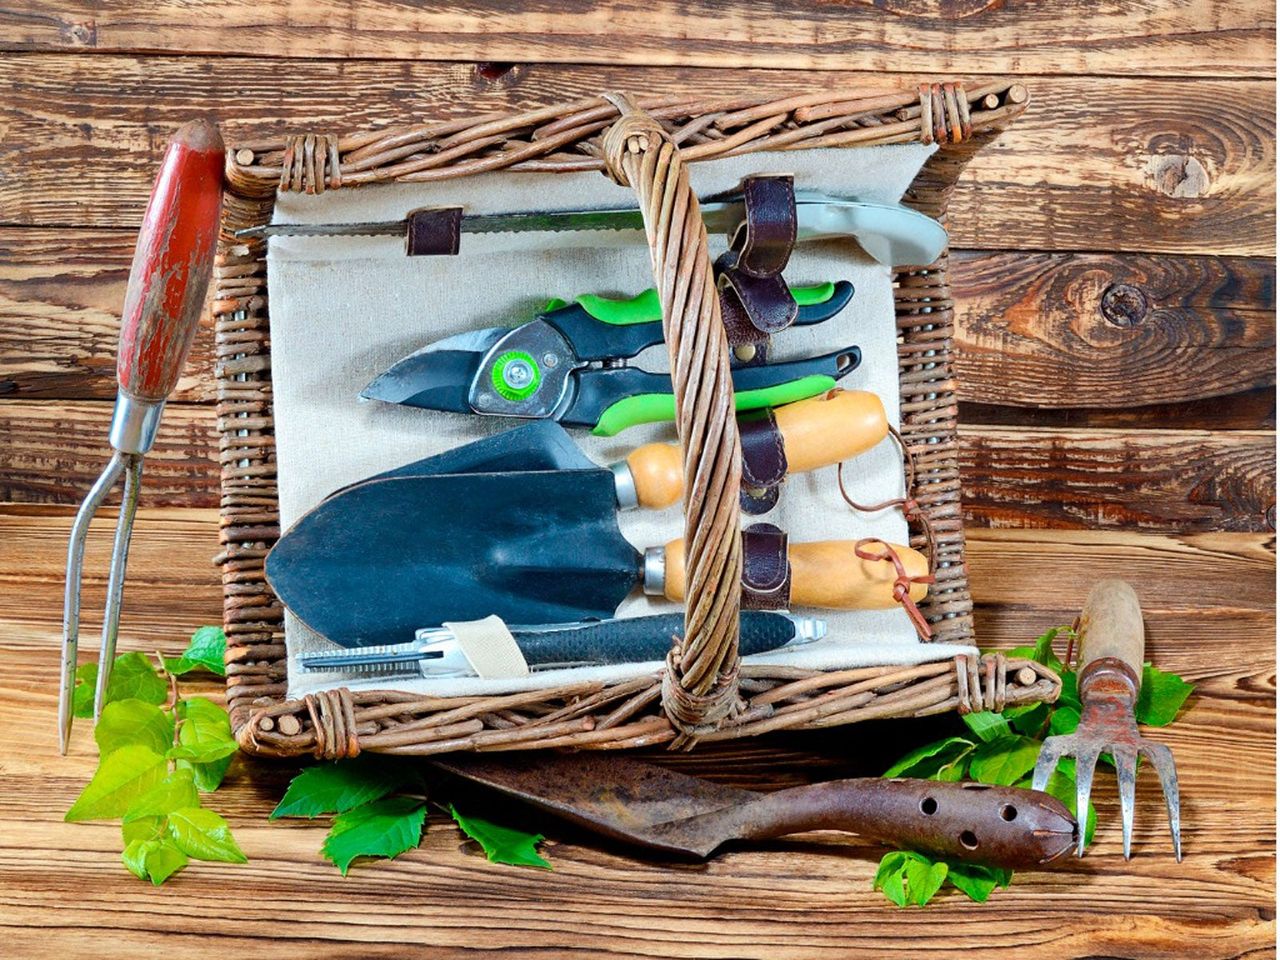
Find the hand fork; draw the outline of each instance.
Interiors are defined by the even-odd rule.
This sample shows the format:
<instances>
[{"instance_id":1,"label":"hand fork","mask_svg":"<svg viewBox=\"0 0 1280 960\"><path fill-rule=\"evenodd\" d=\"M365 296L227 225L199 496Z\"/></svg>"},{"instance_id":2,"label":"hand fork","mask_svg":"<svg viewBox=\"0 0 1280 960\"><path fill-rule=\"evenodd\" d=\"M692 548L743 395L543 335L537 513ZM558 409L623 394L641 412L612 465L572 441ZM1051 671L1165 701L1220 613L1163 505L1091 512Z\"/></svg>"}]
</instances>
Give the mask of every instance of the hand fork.
<instances>
[{"instance_id":1,"label":"hand fork","mask_svg":"<svg viewBox=\"0 0 1280 960\"><path fill-rule=\"evenodd\" d=\"M124 475L124 489L112 549L103 622L101 652L95 694L95 719L103 707L114 658L130 537L138 499L143 459L155 440L165 401L177 384L198 324L211 271L219 226L224 148L217 126L205 121L192 121L172 136L145 213L131 268L123 312L117 366L118 392L108 437L114 453L76 514L69 542L63 628L62 672L59 705L59 751L66 754L73 716L72 709L78 646L81 581L86 536L90 521L120 476Z\"/></svg>"},{"instance_id":2,"label":"hand fork","mask_svg":"<svg viewBox=\"0 0 1280 960\"><path fill-rule=\"evenodd\" d=\"M1168 747L1139 736L1134 710L1140 688L1144 661L1144 631L1140 603L1133 587L1120 579L1100 581L1089 594L1077 624L1078 662L1085 665L1078 672L1078 688L1082 706L1081 719L1075 733L1046 738L1033 773L1032 789L1044 790L1061 757L1076 757L1077 818L1081 824L1077 853L1083 857L1085 843L1083 830L1095 768L1101 752L1111 751L1117 773L1121 805L1124 858L1130 859L1138 755L1150 760L1160 779L1165 796L1176 860L1182 862L1179 789L1173 756Z\"/></svg>"}]
</instances>

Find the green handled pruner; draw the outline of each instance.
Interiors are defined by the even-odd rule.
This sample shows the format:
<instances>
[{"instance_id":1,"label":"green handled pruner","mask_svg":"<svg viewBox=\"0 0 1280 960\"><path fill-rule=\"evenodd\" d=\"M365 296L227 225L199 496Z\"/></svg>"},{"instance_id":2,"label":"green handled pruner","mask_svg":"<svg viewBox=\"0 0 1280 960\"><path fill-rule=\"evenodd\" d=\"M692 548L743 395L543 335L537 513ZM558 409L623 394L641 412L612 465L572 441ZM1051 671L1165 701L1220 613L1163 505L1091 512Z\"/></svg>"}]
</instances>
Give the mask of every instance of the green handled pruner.
<instances>
[{"instance_id":1,"label":"green handled pruner","mask_svg":"<svg viewBox=\"0 0 1280 960\"><path fill-rule=\"evenodd\" d=\"M625 301L585 295L568 304L556 300L534 319L516 327L492 327L442 339L398 361L361 391L362 397L430 409L530 419L554 419L567 426L588 427L597 435L610 436L636 424L674 420L675 408L670 377L627 364L646 348L663 343L661 306L653 289ZM860 349L851 345L837 352L803 360L739 367L732 371L738 411L778 406L822 394L861 363ZM853 285L842 281L791 289L799 307L795 325L817 324L839 313L853 296Z\"/></svg>"}]
</instances>

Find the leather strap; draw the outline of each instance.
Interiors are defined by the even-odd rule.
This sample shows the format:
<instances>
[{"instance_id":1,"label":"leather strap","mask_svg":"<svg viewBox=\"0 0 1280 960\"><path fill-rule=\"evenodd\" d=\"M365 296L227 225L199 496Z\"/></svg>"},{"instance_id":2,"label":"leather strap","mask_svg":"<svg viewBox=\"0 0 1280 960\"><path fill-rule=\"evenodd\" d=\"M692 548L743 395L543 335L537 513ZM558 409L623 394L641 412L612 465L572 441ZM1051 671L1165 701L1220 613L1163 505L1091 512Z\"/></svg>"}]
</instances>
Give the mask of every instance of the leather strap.
<instances>
[{"instance_id":1,"label":"leather strap","mask_svg":"<svg viewBox=\"0 0 1280 960\"><path fill-rule=\"evenodd\" d=\"M739 416L739 432L743 456L743 487L740 503L742 510L751 515L763 514L774 507L779 499L780 486L787 473L787 461L784 442L772 410L767 410Z\"/></svg>"},{"instance_id":2,"label":"leather strap","mask_svg":"<svg viewBox=\"0 0 1280 960\"><path fill-rule=\"evenodd\" d=\"M456 255L459 250L461 226L463 211L461 207L445 207L441 208L422 208L410 211L407 216L406 251L408 256Z\"/></svg>"},{"instance_id":3,"label":"leather strap","mask_svg":"<svg viewBox=\"0 0 1280 960\"><path fill-rule=\"evenodd\" d=\"M724 322L730 345L734 347L764 343L769 335L790 326L797 316L798 307L781 275L789 259L796 237L796 215L793 179L788 175L745 177L739 186L744 202L744 218L730 234L730 249L716 261L715 268ZM748 363L763 363L766 352L760 348Z\"/></svg>"},{"instance_id":4,"label":"leather strap","mask_svg":"<svg viewBox=\"0 0 1280 960\"><path fill-rule=\"evenodd\" d=\"M743 555L743 584L741 605L743 609L768 610L785 609L789 606L791 589L791 570L787 554L788 535L783 530L772 524L758 523L742 531Z\"/></svg>"}]
</instances>

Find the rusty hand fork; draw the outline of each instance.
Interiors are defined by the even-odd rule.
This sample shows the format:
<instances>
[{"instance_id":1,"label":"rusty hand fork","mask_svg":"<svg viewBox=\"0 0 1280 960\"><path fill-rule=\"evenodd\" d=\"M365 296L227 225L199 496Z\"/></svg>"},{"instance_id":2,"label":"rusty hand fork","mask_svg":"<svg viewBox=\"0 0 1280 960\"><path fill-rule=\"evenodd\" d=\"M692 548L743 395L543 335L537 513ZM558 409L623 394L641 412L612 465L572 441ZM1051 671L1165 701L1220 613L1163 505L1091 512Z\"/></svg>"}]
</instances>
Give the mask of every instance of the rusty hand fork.
<instances>
[{"instance_id":1,"label":"rusty hand fork","mask_svg":"<svg viewBox=\"0 0 1280 960\"><path fill-rule=\"evenodd\" d=\"M122 473L125 483L111 554L95 700L95 719L103 707L115 652L130 537L138 500L143 458L154 442L165 401L176 385L197 328L212 267L219 225L224 148L217 126L205 121L193 121L180 128L170 141L145 214L131 268L123 312L117 366L118 392L108 437L114 453L75 516L69 543L63 629L62 671L59 704L59 751L66 753L73 717L73 698L78 648L81 581L86 536L91 519Z\"/></svg>"},{"instance_id":2,"label":"rusty hand fork","mask_svg":"<svg viewBox=\"0 0 1280 960\"><path fill-rule=\"evenodd\" d=\"M1134 710L1140 688L1144 661L1144 630L1139 600L1133 588L1121 579L1099 581L1088 596L1076 627L1079 649L1078 689L1082 705L1081 719L1075 733L1046 738L1033 773L1033 789L1044 790L1061 757L1076 756L1077 815L1080 825L1077 854L1084 855L1084 824L1096 765L1101 753L1109 750L1115 762L1122 811L1123 856L1130 859L1138 755L1146 757L1156 769L1164 792L1177 862L1182 862L1179 789L1173 755L1168 747L1139 736Z\"/></svg>"}]
</instances>

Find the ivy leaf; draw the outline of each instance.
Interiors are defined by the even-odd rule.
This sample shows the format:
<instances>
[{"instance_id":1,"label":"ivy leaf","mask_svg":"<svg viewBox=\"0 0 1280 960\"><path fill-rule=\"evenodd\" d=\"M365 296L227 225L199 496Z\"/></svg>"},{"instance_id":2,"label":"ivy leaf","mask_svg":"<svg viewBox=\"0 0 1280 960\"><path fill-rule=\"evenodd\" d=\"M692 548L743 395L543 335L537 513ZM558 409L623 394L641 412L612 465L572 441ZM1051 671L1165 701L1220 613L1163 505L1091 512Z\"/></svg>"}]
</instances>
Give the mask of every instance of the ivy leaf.
<instances>
[{"instance_id":1,"label":"ivy leaf","mask_svg":"<svg viewBox=\"0 0 1280 960\"><path fill-rule=\"evenodd\" d=\"M952 862L948 864L947 880L974 902L985 902L997 886L1007 888L1012 880L1012 870L1005 868L997 868L971 863Z\"/></svg>"},{"instance_id":2,"label":"ivy leaf","mask_svg":"<svg viewBox=\"0 0 1280 960\"><path fill-rule=\"evenodd\" d=\"M884 777L912 777L930 779L951 779L950 775L939 775L959 770L956 779L963 775L963 767L958 763L969 755L976 745L972 741L962 737L951 737L928 744L909 753L884 772Z\"/></svg>"},{"instance_id":3,"label":"ivy leaf","mask_svg":"<svg viewBox=\"0 0 1280 960\"><path fill-rule=\"evenodd\" d=\"M920 855L904 851L894 851L883 856L873 882L873 890L881 890L888 899L897 906L905 908L907 901L904 879L906 864L909 859Z\"/></svg>"},{"instance_id":4,"label":"ivy leaf","mask_svg":"<svg viewBox=\"0 0 1280 960\"><path fill-rule=\"evenodd\" d=\"M159 885L188 864L188 856L170 840L166 838L160 839L136 840L128 844L122 853L123 864L140 879L150 879L153 885Z\"/></svg>"},{"instance_id":5,"label":"ivy leaf","mask_svg":"<svg viewBox=\"0 0 1280 960\"><path fill-rule=\"evenodd\" d=\"M948 868L947 863L937 863L914 851L894 851L882 857L872 888L881 890L889 900L899 907L904 907L909 902L922 906L934 896L947 876Z\"/></svg>"},{"instance_id":6,"label":"ivy leaf","mask_svg":"<svg viewBox=\"0 0 1280 960\"><path fill-rule=\"evenodd\" d=\"M247 859L236 843L225 820L213 811L197 807L190 807L173 811L168 815L168 832L173 841L182 852L195 859L240 863L245 863Z\"/></svg>"},{"instance_id":7,"label":"ivy leaf","mask_svg":"<svg viewBox=\"0 0 1280 960\"><path fill-rule=\"evenodd\" d=\"M1011 730L1007 721L1001 714L989 711L982 711L962 715L967 727L985 743L1011 734Z\"/></svg>"},{"instance_id":8,"label":"ivy leaf","mask_svg":"<svg viewBox=\"0 0 1280 960\"><path fill-rule=\"evenodd\" d=\"M126 745L102 758L93 777L64 817L67 822L121 817L136 800L155 786L165 777L166 763L163 756L143 745Z\"/></svg>"},{"instance_id":9,"label":"ivy leaf","mask_svg":"<svg viewBox=\"0 0 1280 960\"><path fill-rule=\"evenodd\" d=\"M393 796L382 798L346 811L336 817L321 849L321 855L333 862L345 877L353 861L360 857L375 856L393 858L419 844L426 815L426 804L419 799L405 796Z\"/></svg>"},{"instance_id":10,"label":"ivy leaf","mask_svg":"<svg viewBox=\"0 0 1280 960\"><path fill-rule=\"evenodd\" d=\"M406 766L372 754L363 754L353 759L314 766L303 770L292 779L282 799L270 815L270 820L285 817L313 817L328 813L342 813L385 796L404 785L411 777L411 771Z\"/></svg>"},{"instance_id":11,"label":"ivy leaf","mask_svg":"<svg viewBox=\"0 0 1280 960\"><path fill-rule=\"evenodd\" d=\"M140 699L126 699L108 703L104 708L98 723L94 728L94 737L98 746L100 756L106 756L118 748L130 744L143 745L160 754L164 754L172 745L174 728L172 719L160 707Z\"/></svg>"},{"instance_id":12,"label":"ivy leaf","mask_svg":"<svg viewBox=\"0 0 1280 960\"><path fill-rule=\"evenodd\" d=\"M124 814L123 823L126 824L146 818L161 817L179 809L199 806L200 802L193 780L193 776L191 770L176 770L136 800Z\"/></svg>"},{"instance_id":13,"label":"ivy leaf","mask_svg":"<svg viewBox=\"0 0 1280 960\"><path fill-rule=\"evenodd\" d=\"M469 817L460 813L454 806L450 805L451 815L461 830L482 847L489 861L506 864L530 866L551 869L551 864L537 853L536 848L544 836L501 826L477 817Z\"/></svg>"},{"instance_id":14,"label":"ivy leaf","mask_svg":"<svg viewBox=\"0 0 1280 960\"><path fill-rule=\"evenodd\" d=\"M226 638L223 629L218 626L202 626L193 633L186 650L177 658L164 658L165 666L169 673L179 676L198 669L203 669L220 676L225 676L225 662Z\"/></svg>"},{"instance_id":15,"label":"ivy leaf","mask_svg":"<svg viewBox=\"0 0 1280 960\"><path fill-rule=\"evenodd\" d=\"M1149 664L1144 664L1142 684L1135 707L1135 714L1138 722L1149 726L1166 726L1172 722L1194 687L1175 674L1163 672Z\"/></svg>"},{"instance_id":16,"label":"ivy leaf","mask_svg":"<svg viewBox=\"0 0 1280 960\"><path fill-rule=\"evenodd\" d=\"M1028 774L1034 767L1040 751L1041 743L1029 737L1017 735L1009 735L984 743L977 748L970 763L970 776L981 782L1000 785L1011 785Z\"/></svg>"},{"instance_id":17,"label":"ivy leaf","mask_svg":"<svg viewBox=\"0 0 1280 960\"><path fill-rule=\"evenodd\" d=\"M173 759L184 760L199 764L208 764L229 756L237 751L238 745L234 738L227 715L221 708L207 699L195 698L178 701L176 715L180 723L178 730L178 744L168 750L168 756Z\"/></svg>"}]
</instances>

